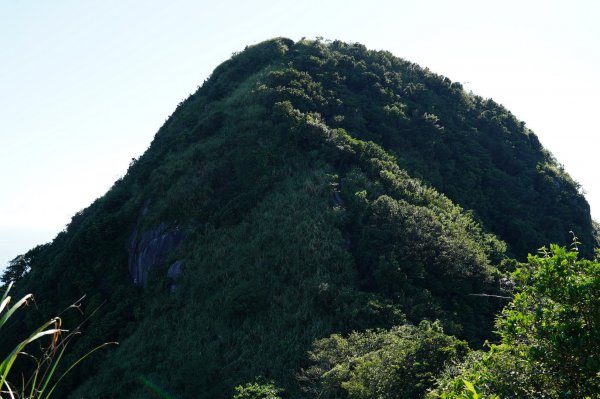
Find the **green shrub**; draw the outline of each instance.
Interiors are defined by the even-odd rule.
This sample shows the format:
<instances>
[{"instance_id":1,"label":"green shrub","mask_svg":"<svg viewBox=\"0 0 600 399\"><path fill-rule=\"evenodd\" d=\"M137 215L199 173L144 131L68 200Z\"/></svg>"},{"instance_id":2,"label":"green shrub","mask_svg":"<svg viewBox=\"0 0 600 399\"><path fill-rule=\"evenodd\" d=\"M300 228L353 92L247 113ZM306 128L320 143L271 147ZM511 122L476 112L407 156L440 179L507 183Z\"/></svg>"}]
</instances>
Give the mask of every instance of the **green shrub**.
<instances>
[{"instance_id":1,"label":"green shrub","mask_svg":"<svg viewBox=\"0 0 600 399\"><path fill-rule=\"evenodd\" d=\"M279 395L283 390L275 386L273 382L266 382L261 378L257 378L254 383L249 383L235 387L235 393L232 399L282 399Z\"/></svg>"}]
</instances>

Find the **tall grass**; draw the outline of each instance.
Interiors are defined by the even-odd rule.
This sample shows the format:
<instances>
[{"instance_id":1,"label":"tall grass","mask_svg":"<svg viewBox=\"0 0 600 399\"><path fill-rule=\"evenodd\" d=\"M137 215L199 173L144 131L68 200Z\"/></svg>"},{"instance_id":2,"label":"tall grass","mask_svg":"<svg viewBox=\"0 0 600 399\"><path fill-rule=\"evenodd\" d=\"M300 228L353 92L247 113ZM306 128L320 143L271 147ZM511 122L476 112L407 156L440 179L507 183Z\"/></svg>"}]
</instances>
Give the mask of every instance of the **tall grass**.
<instances>
[{"instance_id":1,"label":"tall grass","mask_svg":"<svg viewBox=\"0 0 600 399\"><path fill-rule=\"evenodd\" d=\"M0 363L0 398L23 399L49 399L60 382L68 373L86 358L101 348L114 343L110 342L102 344L89 351L60 373L58 367L70 341L79 333L79 326L70 332L62 328L62 318L54 317L44 323L16 346ZM11 306L12 297L8 295L12 287L11 282L6 289L0 302L0 329L6 324L16 311L33 301L33 294L27 294ZM11 371L19 355L30 358L34 363L31 373L27 376L21 374L20 383L11 380ZM41 353L36 356L26 352L35 343L40 343ZM79 307L75 303L72 307Z\"/></svg>"}]
</instances>

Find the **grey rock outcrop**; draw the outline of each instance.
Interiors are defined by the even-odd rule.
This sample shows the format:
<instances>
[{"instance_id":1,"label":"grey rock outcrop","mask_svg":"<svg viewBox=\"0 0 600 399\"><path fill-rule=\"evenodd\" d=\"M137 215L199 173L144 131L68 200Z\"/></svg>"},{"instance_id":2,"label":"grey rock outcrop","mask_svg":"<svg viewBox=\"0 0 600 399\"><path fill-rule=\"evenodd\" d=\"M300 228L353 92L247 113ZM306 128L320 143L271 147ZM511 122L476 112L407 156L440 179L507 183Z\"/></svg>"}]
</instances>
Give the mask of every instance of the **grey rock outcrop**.
<instances>
[{"instance_id":1,"label":"grey rock outcrop","mask_svg":"<svg viewBox=\"0 0 600 399\"><path fill-rule=\"evenodd\" d=\"M134 284L141 286L146 286L148 280L148 276L151 271L163 265L169 255L180 243L184 237L183 231L176 227L169 229L162 222L158 227L147 230L142 233L136 228L131 235L127 243L127 249L129 256L129 272ZM181 273L182 267L181 262L176 262L169 269L168 275L170 274L178 277ZM178 263L178 266L173 267Z\"/></svg>"},{"instance_id":2,"label":"grey rock outcrop","mask_svg":"<svg viewBox=\"0 0 600 399\"><path fill-rule=\"evenodd\" d=\"M181 260L177 260L179 261L174 262L169 268L167 272L167 277L170 279L175 282L178 280L182 273L183 263Z\"/></svg>"}]
</instances>

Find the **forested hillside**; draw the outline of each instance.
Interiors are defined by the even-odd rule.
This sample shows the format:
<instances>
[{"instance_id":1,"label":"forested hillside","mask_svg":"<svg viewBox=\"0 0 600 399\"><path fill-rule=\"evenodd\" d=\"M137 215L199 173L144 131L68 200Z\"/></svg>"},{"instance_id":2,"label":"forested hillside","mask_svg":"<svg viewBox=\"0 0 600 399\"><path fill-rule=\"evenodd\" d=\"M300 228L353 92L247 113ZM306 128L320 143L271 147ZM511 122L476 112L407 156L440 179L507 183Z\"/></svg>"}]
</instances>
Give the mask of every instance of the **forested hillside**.
<instances>
[{"instance_id":1,"label":"forested hillside","mask_svg":"<svg viewBox=\"0 0 600 399\"><path fill-rule=\"evenodd\" d=\"M439 384L450 387L460 372L442 372L445 366L478 356L470 353L493 335L495 317L510 301L520 281L511 274L528 255L551 243L569 246L576 235L580 255L592 259L597 238L586 201L577 185L526 126L502 106L464 91L460 84L385 52L370 51L360 44L275 39L247 48L224 63L166 120L144 155L132 162L126 174L102 197L76 215L55 240L14 259L3 276L3 282L15 281L19 293L34 292L38 304L4 332L0 350L10 348L23 334L86 294L82 315L65 314L65 325L75 325L97 308L70 354L72 359L99 343L117 339L120 347L105 350L61 383L61 398L144 398L154 391L182 398L264 397L265 391L288 398L321 397L422 397Z\"/></svg>"}]
</instances>

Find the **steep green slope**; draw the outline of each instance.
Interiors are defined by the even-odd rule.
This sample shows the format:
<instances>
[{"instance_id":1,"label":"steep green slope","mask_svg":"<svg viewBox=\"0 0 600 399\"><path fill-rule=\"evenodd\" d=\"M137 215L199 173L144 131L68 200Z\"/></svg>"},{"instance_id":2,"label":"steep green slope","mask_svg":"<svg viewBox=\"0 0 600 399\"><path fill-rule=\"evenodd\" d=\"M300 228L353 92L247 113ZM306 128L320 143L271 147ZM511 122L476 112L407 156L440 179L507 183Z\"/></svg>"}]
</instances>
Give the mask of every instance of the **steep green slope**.
<instances>
[{"instance_id":1,"label":"steep green slope","mask_svg":"<svg viewBox=\"0 0 600 399\"><path fill-rule=\"evenodd\" d=\"M413 175L423 179L466 209L472 210L485 226L508 243L513 254L522 259L530 252L549 242L569 244L571 230L584 242L586 254L591 256L592 230L588 204L579 192L579 187L540 144L536 136L508 111L493 101L467 94L459 84L384 52L368 51L364 46L335 42L329 44L302 42L294 45L291 50L276 58L260 52L266 49L258 47L249 50L218 67L206 88L207 101L229 95L238 82L251 72L270 64L256 90L264 92L271 101L290 100L299 111L318 113L328 126L343 128L356 138L373 141L395 156L399 165Z\"/></svg>"},{"instance_id":2,"label":"steep green slope","mask_svg":"<svg viewBox=\"0 0 600 399\"><path fill-rule=\"evenodd\" d=\"M539 143L538 138L508 111L492 101L464 93L461 85L385 53L369 51L362 46L335 42L330 45L295 46L295 57L289 69L270 74L268 78L275 95L293 96L297 107L306 112L318 112L329 125L343 127L355 137L376 142L396 156L399 164L414 176L422 178L466 209L473 210L484 225L508 243L513 253L522 259L530 252L549 242L569 243L569 231L573 231L586 245L586 254L591 255L591 222L588 206L577 186Z\"/></svg>"},{"instance_id":3,"label":"steep green slope","mask_svg":"<svg viewBox=\"0 0 600 399\"><path fill-rule=\"evenodd\" d=\"M62 387L67 392L78 389L72 397L145 397L156 385L178 397L223 397L231 394L233 387L260 375L277 380L293 398L300 390L294 373L307 362L306 353L314 340L336 333L439 319L447 332L477 343L490 336L493 317L504 302L486 295L500 294L506 247L518 257L548 242L564 242L572 229L591 251L592 229L588 206L572 181L540 145L535 136L501 106L467 94L456 84L384 52L372 52L359 45L274 39L249 48L218 67L198 91L182 103L157 134L150 147L106 195L74 217L70 225L50 244L36 249L13 262L4 279L18 280L19 290L35 292L39 306L24 323L13 326L15 337L38 317L46 317L87 293L86 313L105 303L85 326L80 348L111 339L120 340L120 348L105 353L97 368L82 370ZM465 212L447 197L471 211Z\"/></svg>"}]
</instances>

